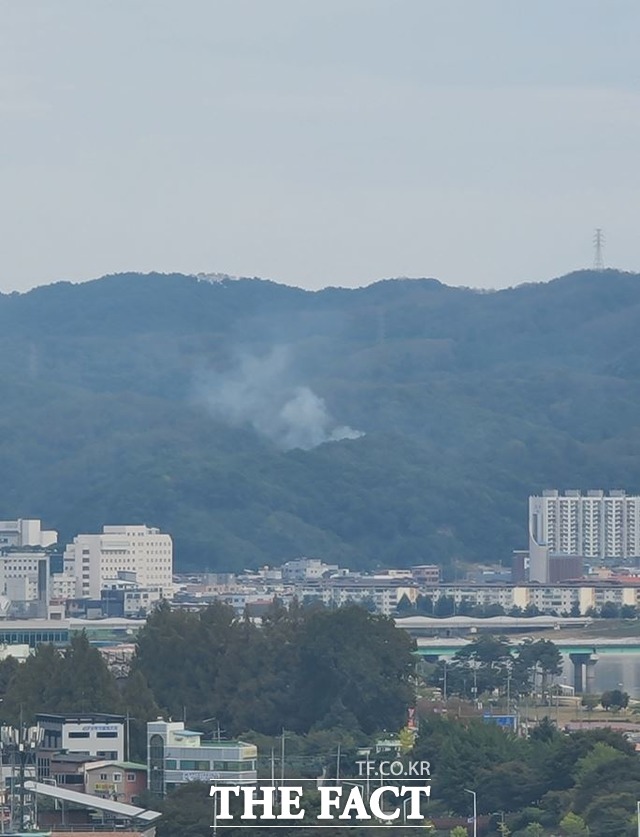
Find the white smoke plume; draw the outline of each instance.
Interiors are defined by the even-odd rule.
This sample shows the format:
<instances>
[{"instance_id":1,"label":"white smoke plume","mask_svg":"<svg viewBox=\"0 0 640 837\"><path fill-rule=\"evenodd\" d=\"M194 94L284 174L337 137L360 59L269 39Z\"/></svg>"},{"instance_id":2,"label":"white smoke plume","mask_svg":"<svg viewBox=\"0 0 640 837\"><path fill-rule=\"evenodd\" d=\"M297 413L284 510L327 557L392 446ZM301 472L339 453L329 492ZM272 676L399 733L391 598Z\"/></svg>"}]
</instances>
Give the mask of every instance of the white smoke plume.
<instances>
[{"instance_id":1,"label":"white smoke plume","mask_svg":"<svg viewBox=\"0 0 640 837\"><path fill-rule=\"evenodd\" d=\"M339 426L330 414L324 401L308 387L294 382L288 350L278 347L265 356L243 355L226 373L209 373L201 383L200 392L208 408L215 417L235 426L250 426L284 450L297 448L311 449L325 442L359 438L363 433L346 426Z\"/></svg>"}]
</instances>

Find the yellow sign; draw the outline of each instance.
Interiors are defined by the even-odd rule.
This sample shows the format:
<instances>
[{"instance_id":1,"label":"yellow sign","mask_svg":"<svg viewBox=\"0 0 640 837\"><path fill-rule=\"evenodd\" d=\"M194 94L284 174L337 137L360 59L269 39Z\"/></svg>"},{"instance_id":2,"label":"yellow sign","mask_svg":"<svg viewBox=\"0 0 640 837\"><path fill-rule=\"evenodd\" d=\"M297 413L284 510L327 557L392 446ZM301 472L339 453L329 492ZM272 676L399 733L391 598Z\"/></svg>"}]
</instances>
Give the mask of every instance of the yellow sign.
<instances>
[{"instance_id":1,"label":"yellow sign","mask_svg":"<svg viewBox=\"0 0 640 837\"><path fill-rule=\"evenodd\" d=\"M108 791L110 792L115 791L116 787L114 783L104 782L97 782L95 785L95 791Z\"/></svg>"}]
</instances>

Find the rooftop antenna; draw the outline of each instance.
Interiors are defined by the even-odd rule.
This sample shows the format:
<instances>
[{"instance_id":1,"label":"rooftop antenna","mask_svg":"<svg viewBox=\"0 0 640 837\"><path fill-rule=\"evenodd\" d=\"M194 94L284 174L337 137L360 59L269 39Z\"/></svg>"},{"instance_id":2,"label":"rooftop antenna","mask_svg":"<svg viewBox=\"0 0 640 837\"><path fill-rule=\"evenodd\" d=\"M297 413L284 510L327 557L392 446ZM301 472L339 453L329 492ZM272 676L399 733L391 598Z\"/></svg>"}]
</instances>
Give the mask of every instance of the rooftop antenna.
<instances>
[{"instance_id":1,"label":"rooftop antenna","mask_svg":"<svg viewBox=\"0 0 640 837\"><path fill-rule=\"evenodd\" d=\"M603 251L604 241L604 236L602 228L596 228L593 239L594 247L594 256L593 269L596 271L603 271L604 269Z\"/></svg>"}]
</instances>

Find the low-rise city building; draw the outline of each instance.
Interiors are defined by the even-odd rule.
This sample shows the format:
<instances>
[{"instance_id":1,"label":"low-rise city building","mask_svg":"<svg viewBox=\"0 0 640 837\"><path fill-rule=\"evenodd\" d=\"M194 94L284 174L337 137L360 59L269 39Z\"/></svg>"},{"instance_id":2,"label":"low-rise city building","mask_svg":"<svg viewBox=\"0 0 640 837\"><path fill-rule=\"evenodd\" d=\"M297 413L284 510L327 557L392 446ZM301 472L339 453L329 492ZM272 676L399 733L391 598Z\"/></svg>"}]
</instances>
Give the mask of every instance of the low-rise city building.
<instances>
[{"instance_id":1,"label":"low-rise city building","mask_svg":"<svg viewBox=\"0 0 640 837\"><path fill-rule=\"evenodd\" d=\"M319 559L311 558L301 558L294 560L285 562L282 566L281 571L282 581L285 583L297 583L320 579L339 571L338 565L334 565L326 564Z\"/></svg>"},{"instance_id":2,"label":"low-rise city building","mask_svg":"<svg viewBox=\"0 0 640 837\"><path fill-rule=\"evenodd\" d=\"M43 731L42 750L51 753L66 752L86 755L107 760L123 760L125 748L125 716L101 713L43 714L36 714L37 727Z\"/></svg>"},{"instance_id":3,"label":"low-rise city building","mask_svg":"<svg viewBox=\"0 0 640 837\"><path fill-rule=\"evenodd\" d=\"M147 724L148 786L152 793L162 797L169 791L183 784L194 781L210 782L217 781L235 784L251 783L257 781L257 749L255 745L237 741L203 741L201 733L186 729L184 722L165 721L160 719Z\"/></svg>"},{"instance_id":4,"label":"low-rise city building","mask_svg":"<svg viewBox=\"0 0 640 837\"><path fill-rule=\"evenodd\" d=\"M6 609L6 617L11 618L38 618L47 619L50 599L49 575L49 555L40 549L17 547L0 547L0 595L5 597L10 602Z\"/></svg>"},{"instance_id":5,"label":"low-rise city building","mask_svg":"<svg viewBox=\"0 0 640 837\"><path fill-rule=\"evenodd\" d=\"M128 804L137 804L142 793L147 789L147 765L124 761L101 762L87 763L84 767L84 785L86 793Z\"/></svg>"}]
</instances>

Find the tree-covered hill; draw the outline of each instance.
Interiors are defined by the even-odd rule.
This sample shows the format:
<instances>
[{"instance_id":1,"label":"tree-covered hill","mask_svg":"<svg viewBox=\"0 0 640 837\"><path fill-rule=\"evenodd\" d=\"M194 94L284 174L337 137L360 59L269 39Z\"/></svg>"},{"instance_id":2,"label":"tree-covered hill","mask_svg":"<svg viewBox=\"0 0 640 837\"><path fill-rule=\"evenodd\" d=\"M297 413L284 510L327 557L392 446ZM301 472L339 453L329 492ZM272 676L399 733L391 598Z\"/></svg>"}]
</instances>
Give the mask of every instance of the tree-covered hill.
<instances>
[{"instance_id":1,"label":"tree-covered hill","mask_svg":"<svg viewBox=\"0 0 640 837\"><path fill-rule=\"evenodd\" d=\"M546 283L493 292L447 287L432 279L382 281L363 289L309 292L255 279L211 281L190 276L122 274L78 285L62 283L0 298L0 518L40 516L66 538L108 523L143 521L174 534L178 568L236 568L311 554L361 567L506 559L513 548L526 545L526 496L547 486L640 490L640 353L640 276L609 271L577 273Z\"/></svg>"}]
</instances>

